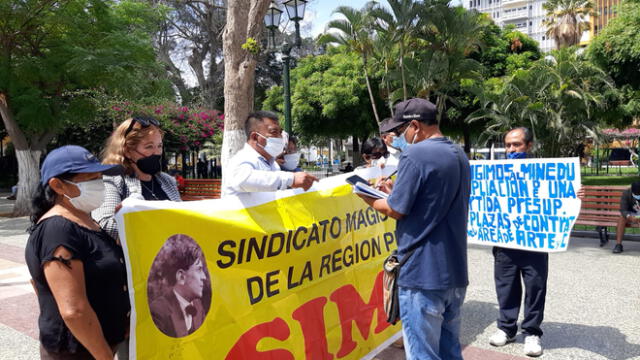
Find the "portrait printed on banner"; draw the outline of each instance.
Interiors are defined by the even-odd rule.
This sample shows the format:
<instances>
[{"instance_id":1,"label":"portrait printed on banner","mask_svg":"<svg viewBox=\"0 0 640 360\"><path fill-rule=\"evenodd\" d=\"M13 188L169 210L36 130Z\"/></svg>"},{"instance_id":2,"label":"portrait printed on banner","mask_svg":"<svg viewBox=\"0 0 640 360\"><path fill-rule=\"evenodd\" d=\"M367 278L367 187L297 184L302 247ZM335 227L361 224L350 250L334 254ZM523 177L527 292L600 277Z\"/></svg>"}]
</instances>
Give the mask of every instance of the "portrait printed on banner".
<instances>
[{"instance_id":1,"label":"portrait printed on banner","mask_svg":"<svg viewBox=\"0 0 640 360\"><path fill-rule=\"evenodd\" d=\"M148 300L152 318L157 328L167 336L178 338L186 336L197 330L202 324L209 310L211 302L211 284L210 277L202 250L192 237L182 234L177 234L168 238L156 256L152 265L147 285Z\"/></svg>"}]
</instances>

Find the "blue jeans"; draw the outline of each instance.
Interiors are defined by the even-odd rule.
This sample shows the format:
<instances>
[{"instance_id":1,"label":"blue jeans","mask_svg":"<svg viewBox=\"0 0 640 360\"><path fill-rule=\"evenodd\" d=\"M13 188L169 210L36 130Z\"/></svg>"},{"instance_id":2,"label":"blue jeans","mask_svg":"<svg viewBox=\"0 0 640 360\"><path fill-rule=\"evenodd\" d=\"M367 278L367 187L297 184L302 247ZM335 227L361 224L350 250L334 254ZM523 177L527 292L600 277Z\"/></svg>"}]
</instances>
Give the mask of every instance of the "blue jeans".
<instances>
[{"instance_id":1,"label":"blue jeans","mask_svg":"<svg viewBox=\"0 0 640 360\"><path fill-rule=\"evenodd\" d=\"M400 313L403 327L404 345L407 360L462 360L461 347L459 340L461 321L461 309L466 293L466 287L443 290L425 290L399 286L399 297Z\"/></svg>"}]
</instances>

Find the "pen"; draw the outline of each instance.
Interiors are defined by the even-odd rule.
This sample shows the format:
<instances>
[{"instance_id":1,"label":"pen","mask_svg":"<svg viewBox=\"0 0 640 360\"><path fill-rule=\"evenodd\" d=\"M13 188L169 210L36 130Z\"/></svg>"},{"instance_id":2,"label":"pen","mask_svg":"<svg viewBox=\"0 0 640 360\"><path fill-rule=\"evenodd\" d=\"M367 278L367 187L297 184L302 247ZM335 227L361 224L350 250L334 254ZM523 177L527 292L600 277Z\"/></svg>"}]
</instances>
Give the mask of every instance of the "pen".
<instances>
[{"instance_id":1,"label":"pen","mask_svg":"<svg viewBox=\"0 0 640 360\"><path fill-rule=\"evenodd\" d=\"M396 169L395 171L390 174L390 175L386 177L381 179L381 181L386 181L388 180L397 173L398 170Z\"/></svg>"}]
</instances>

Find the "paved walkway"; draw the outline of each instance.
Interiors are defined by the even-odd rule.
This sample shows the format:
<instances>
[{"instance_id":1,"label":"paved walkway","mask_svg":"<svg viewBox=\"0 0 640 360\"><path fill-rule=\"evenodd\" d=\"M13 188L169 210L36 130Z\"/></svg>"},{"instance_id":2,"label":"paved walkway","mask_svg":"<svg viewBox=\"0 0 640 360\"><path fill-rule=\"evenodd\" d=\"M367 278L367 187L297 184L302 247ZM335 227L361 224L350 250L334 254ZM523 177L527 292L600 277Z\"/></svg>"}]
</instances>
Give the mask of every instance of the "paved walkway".
<instances>
[{"instance_id":1,"label":"paved walkway","mask_svg":"<svg viewBox=\"0 0 640 360\"><path fill-rule=\"evenodd\" d=\"M605 249L597 247L598 239L572 238L570 250L565 253L551 255L543 341L545 352L541 359L550 360L589 360L612 359L619 360L640 359L640 242L625 242L625 253L618 255L611 254L612 241ZM37 322L38 309L36 299L30 284L23 253L27 237L25 230L29 224L26 218L0 218L0 359L38 359ZM463 357L467 360L508 360L523 359L523 340L520 334L516 342L501 348L494 348L488 344L488 339L495 330L495 320L498 313L493 282L493 261L490 248L473 246L469 250L470 285L463 310L462 341L466 345ZM380 360L401 360L405 358L402 350L390 347L376 357ZM0 213L11 205L0 193Z\"/></svg>"}]
</instances>

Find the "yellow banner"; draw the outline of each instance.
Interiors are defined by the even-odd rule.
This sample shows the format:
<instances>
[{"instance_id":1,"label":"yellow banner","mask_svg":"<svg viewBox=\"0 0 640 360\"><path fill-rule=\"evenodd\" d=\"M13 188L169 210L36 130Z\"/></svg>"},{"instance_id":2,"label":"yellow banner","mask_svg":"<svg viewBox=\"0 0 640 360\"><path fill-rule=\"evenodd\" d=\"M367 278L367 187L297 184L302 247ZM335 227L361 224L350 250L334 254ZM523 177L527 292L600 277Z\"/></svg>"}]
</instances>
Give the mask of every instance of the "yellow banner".
<instances>
[{"instance_id":1,"label":"yellow banner","mask_svg":"<svg viewBox=\"0 0 640 360\"><path fill-rule=\"evenodd\" d=\"M258 194L254 196L186 203L127 201L118 216L119 228L126 254L132 305L130 354L140 359L278 359L307 359L316 360L370 358L400 331L400 325L388 325L382 306L382 262L395 247L395 221L376 212L351 192L351 186L345 184L343 175L316 184L316 190L306 193L291 190L274 195Z\"/></svg>"}]
</instances>

